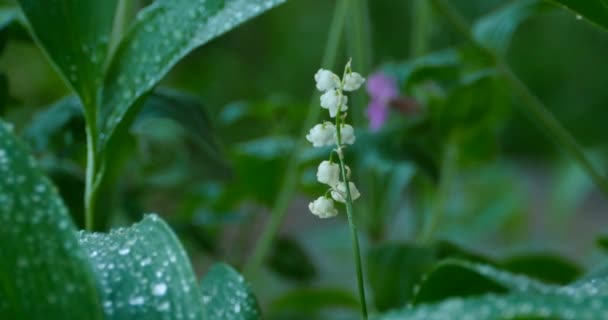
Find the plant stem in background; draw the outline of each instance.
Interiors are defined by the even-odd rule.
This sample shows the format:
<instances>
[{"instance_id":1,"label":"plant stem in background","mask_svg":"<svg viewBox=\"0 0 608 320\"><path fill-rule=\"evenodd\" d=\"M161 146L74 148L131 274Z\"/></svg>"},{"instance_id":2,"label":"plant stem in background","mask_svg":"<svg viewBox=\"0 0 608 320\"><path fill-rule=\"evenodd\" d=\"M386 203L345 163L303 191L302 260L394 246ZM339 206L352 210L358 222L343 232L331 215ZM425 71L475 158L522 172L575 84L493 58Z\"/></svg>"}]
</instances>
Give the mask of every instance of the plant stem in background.
<instances>
[{"instance_id":1,"label":"plant stem in background","mask_svg":"<svg viewBox=\"0 0 608 320\"><path fill-rule=\"evenodd\" d=\"M449 194L456 171L458 158L458 148L454 134L452 135L445 146L444 152L442 156L441 175L438 187L431 205L430 211L427 217L425 217L419 239L419 243L426 244L432 240L437 228L441 215L445 211L446 203L448 200Z\"/></svg>"},{"instance_id":2,"label":"plant stem in background","mask_svg":"<svg viewBox=\"0 0 608 320\"><path fill-rule=\"evenodd\" d=\"M85 110L92 110L88 112L85 111L86 119L87 154L87 159L85 181L84 206L85 218L85 229L91 232L94 228L94 220L96 197L96 185L95 181L97 168L96 164L97 152L97 138L96 117L94 113L95 108L85 108Z\"/></svg>"},{"instance_id":3,"label":"plant stem in background","mask_svg":"<svg viewBox=\"0 0 608 320\"><path fill-rule=\"evenodd\" d=\"M479 44L473 36L467 23L460 15L443 0L432 0L434 6L439 13L446 17L447 21L471 43L494 59L496 66L511 88L514 92L523 102L521 105L523 110L557 145L561 147L578 162L591 178L596 186L603 192L605 196L608 196L608 180L600 174L585 154L582 148L576 140L562 125L544 105L514 73L504 59L491 49Z\"/></svg>"},{"instance_id":4,"label":"plant stem in background","mask_svg":"<svg viewBox=\"0 0 608 320\"><path fill-rule=\"evenodd\" d=\"M410 41L410 57L415 58L424 55L428 50L431 31L432 12L428 0L415 0L411 1L412 7L411 13L412 25Z\"/></svg>"},{"instance_id":5,"label":"plant stem in background","mask_svg":"<svg viewBox=\"0 0 608 320\"><path fill-rule=\"evenodd\" d=\"M353 59L353 68L363 74L367 74L371 71L372 59L372 45L370 35L370 26L368 12L369 12L367 0L351 0L349 3L350 15L351 19L348 20L348 28L346 29L347 39L347 47L352 56L349 57ZM353 108L350 113L352 117L352 122L354 126L363 126L365 108ZM365 92L356 92L350 96L353 101L353 105L362 106L365 104Z\"/></svg>"},{"instance_id":6,"label":"plant stem in background","mask_svg":"<svg viewBox=\"0 0 608 320\"><path fill-rule=\"evenodd\" d=\"M270 220L265 227L255 247L251 256L245 266L244 272L248 277L252 277L257 271L265 258L276 235L282 223L289 203L295 192L297 183L299 163L302 153L307 149L308 144L304 139L300 139L294 152L288 162L282 184L281 190L277 197L270 215ZM341 41L349 0L338 0L334 11L327 43L322 61L322 66L332 70L335 66L336 58ZM302 133L300 137L305 135L308 130L318 119L322 108L315 107L318 103L318 98L316 90L311 99L309 111L302 127Z\"/></svg>"}]
</instances>

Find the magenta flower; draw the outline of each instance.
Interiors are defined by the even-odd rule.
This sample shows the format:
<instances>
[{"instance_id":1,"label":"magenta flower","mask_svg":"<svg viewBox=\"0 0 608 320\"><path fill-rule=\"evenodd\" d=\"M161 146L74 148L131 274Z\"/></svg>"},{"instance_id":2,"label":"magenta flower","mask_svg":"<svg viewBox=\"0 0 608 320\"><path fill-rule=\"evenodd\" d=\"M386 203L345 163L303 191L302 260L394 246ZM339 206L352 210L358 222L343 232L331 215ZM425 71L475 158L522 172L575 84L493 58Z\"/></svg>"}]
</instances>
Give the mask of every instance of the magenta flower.
<instances>
[{"instance_id":1,"label":"magenta flower","mask_svg":"<svg viewBox=\"0 0 608 320\"><path fill-rule=\"evenodd\" d=\"M367 109L367 115L370 122L369 126L372 131L376 131L382 127L388 117L389 109L391 101L399 97L399 92L396 79L380 71L378 71L369 76L367 80L367 91L371 98L370 102Z\"/></svg>"}]
</instances>

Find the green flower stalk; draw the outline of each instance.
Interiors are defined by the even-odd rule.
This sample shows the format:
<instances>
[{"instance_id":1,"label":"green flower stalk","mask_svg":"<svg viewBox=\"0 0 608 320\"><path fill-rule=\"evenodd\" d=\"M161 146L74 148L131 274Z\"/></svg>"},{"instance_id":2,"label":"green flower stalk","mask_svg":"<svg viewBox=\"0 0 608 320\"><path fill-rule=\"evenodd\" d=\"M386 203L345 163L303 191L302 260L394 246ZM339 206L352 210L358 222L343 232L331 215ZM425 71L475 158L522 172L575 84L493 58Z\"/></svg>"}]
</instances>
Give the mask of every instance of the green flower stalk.
<instances>
[{"instance_id":1,"label":"green flower stalk","mask_svg":"<svg viewBox=\"0 0 608 320\"><path fill-rule=\"evenodd\" d=\"M344 151L347 146L355 143L356 139L353 127L346 123L348 98L344 93L355 91L361 87L365 80L360 74L352 71L350 61L346 64L342 79L329 70L321 69L315 74L316 88L324 93L320 97L321 107L329 111L329 116L335 119L334 123L326 121L313 127L305 138L315 147L335 146L328 160L321 162L317 171L317 180L329 186L327 192L309 204L310 211L315 215L321 218L329 218L338 215L338 211L334 205L334 201L345 204L349 224L351 232L361 306L362 318L367 320L367 311L358 237L354 216L353 201L359 198L360 194L356 186L350 179L351 171L344 161ZM338 163L333 162L333 152L337 155Z\"/></svg>"}]
</instances>

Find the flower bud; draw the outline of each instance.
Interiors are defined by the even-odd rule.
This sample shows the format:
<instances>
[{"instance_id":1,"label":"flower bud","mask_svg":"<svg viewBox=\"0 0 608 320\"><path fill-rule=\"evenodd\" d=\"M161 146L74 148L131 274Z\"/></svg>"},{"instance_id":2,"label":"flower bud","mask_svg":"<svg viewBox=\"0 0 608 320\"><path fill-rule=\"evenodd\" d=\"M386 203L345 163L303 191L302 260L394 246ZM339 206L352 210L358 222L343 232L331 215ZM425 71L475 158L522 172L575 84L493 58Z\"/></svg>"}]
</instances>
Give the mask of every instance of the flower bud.
<instances>
[{"instance_id":1,"label":"flower bud","mask_svg":"<svg viewBox=\"0 0 608 320\"><path fill-rule=\"evenodd\" d=\"M334 208L334 203L331 199L321 196L309 204L309 209L312 213L320 218L328 218L336 216L338 213L337 209Z\"/></svg>"},{"instance_id":2,"label":"flower bud","mask_svg":"<svg viewBox=\"0 0 608 320\"><path fill-rule=\"evenodd\" d=\"M331 194L332 198L336 201L343 203L345 202L346 194L346 186L344 182L339 182L337 186L332 189ZM351 198L353 201L359 198L360 197L360 193L353 182L349 182L349 186L351 194Z\"/></svg>"},{"instance_id":3,"label":"flower bud","mask_svg":"<svg viewBox=\"0 0 608 320\"><path fill-rule=\"evenodd\" d=\"M328 161L323 161L319 166L317 172L317 180L322 183L326 184L330 186L335 186L339 183L340 169L339 165Z\"/></svg>"},{"instance_id":4,"label":"flower bud","mask_svg":"<svg viewBox=\"0 0 608 320\"><path fill-rule=\"evenodd\" d=\"M365 81L365 77L364 79L359 73L353 72L345 75L344 82L343 90L348 91L353 91L358 90Z\"/></svg>"},{"instance_id":5,"label":"flower bud","mask_svg":"<svg viewBox=\"0 0 608 320\"><path fill-rule=\"evenodd\" d=\"M323 69L319 69L315 75L314 78L316 82L316 86L318 90L322 91L326 91L334 89L339 87L340 81L337 75L332 72L328 70Z\"/></svg>"},{"instance_id":6,"label":"flower bud","mask_svg":"<svg viewBox=\"0 0 608 320\"><path fill-rule=\"evenodd\" d=\"M319 147L330 146L335 143L335 127L332 123L327 122L315 125L309 132L306 136L306 139L313 144L313 147Z\"/></svg>"}]
</instances>

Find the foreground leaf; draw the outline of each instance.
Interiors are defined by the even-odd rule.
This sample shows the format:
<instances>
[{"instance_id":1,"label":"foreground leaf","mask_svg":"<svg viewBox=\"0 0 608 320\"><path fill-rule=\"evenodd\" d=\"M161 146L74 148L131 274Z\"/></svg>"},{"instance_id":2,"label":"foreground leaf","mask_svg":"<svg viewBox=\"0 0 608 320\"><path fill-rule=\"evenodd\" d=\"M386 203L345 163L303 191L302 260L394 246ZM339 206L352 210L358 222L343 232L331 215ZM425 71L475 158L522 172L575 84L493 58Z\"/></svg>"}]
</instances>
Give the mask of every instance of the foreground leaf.
<instances>
[{"instance_id":1,"label":"foreground leaf","mask_svg":"<svg viewBox=\"0 0 608 320\"><path fill-rule=\"evenodd\" d=\"M197 47L202 45L247 20L285 1L283 0L215 0L201 1L179 0L158 0L138 14L137 19L121 43L113 59L106 79L102 96L103 103L101 111L102 123L102 132L109 138L128 111L137 101L154 87L180 59Z\"/></svg>"},{"instance_id":2,"label":"foreground leaf","mask_svg":"<svg viewBox=\"0 0 608 320\"><path fill-rule=\"evenodd\" d=\"M117 0L90 1L76 0L58 0L51 3L37 0L18 0L32 28L33 33L61 74L80 96L85 107L89 108L91 113L96 102L97 92L101 83L105 59L108 51L108 44L112 30L116 8Z\"/></svg>"},{"instance_id":3,"label":"foreground leaf","mask_svg":"<svg viewBox=\"0 0 608 320\"><path fill-rule=\"evenodd\" d=\"M548 1L559 4L576 13L600 27L608 31L608 0L549 0Z\"/></svg>"},{"instance_id":4,"label":"foreground leaf","mask_svg":"<svg viewBox=\"0 0 608 320\"><path fill-rule=\"evenodd\" d=\"M231 267L225 264L215 264L201 282L201 286L203 303L205 307L203 319L213 320L213 319L236 320L252 320L261 319L261 315L257 301L250 288L241 275Z\"/></svg>"},{"instance_id":5,"label":"foreground leaf","mask_svg":"<svg viewBox=\"0 0 608 320\"><path fill-rule=\"evenodd\" d=\"M190 319L203 319L202 304L196 280L188 259L181 245L175 235L163 221L155 215L149 215L140 222L128 228L116 229L107 234L84 232L80 234L80 243L92 261L103 293L103 306L107 319L182 319L186 317Z\"/></svg>"},{"instance_id":6,"label":"foreground leaf","mask_svg":"<svg viewBox=\"0 0 608 320\"><path fill-rule=\"evenodd\" d=\"M104 319L93 271L87 260L85 253L79 246L75 228L69 217L68 213L55 188L42 174L35 162L20 142L16 141L7 124L0 120L0 242L2 246L0 253L0 319Z\"/></svg>"}]
</instances>

